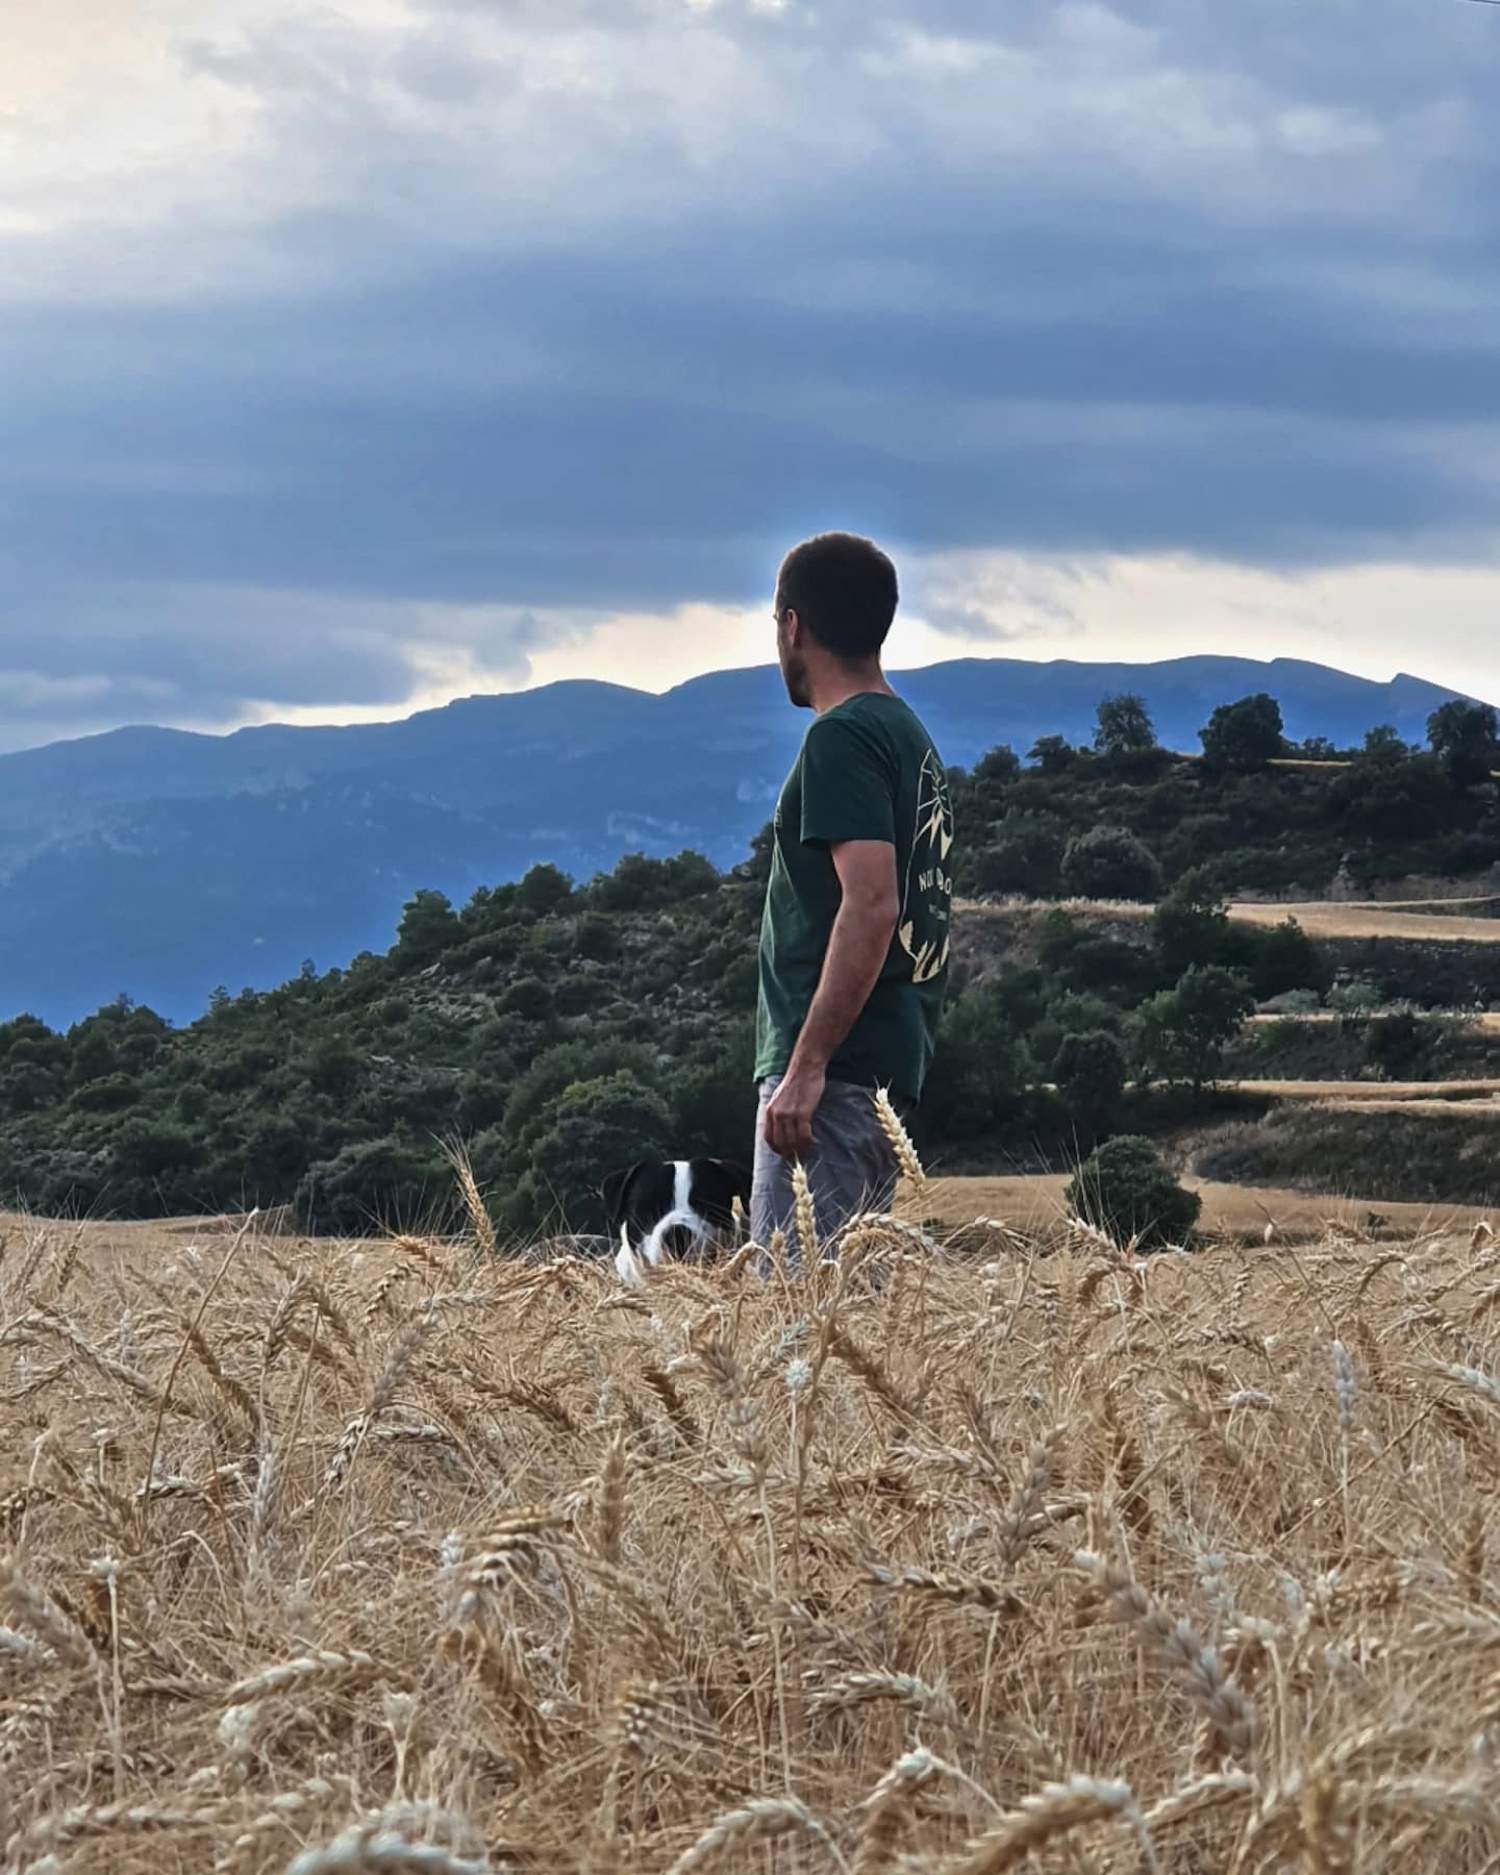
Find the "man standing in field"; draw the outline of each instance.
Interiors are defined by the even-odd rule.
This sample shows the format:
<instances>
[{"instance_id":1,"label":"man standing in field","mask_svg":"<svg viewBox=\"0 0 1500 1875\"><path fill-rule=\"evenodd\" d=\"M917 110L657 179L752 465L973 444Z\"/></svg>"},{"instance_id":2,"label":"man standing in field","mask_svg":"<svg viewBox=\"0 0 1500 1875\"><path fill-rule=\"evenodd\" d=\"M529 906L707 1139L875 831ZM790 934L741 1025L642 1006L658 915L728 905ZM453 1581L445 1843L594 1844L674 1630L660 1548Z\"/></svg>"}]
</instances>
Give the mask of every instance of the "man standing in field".
<instances>
[{"instance_id":1,"label":"man standing in field","mask_svg":"<svg viewBox=\"0 0 1500 1875\"><path fill-rule=\"evenodd\" d=\"M916 1105L931 1061L949 961L953 822L946 770L925 727L885 680L880 657L899 601L896 568L870 540L829 533L796 546L781 565L774 602L779 661L790 700L816 714L776 806L772 862L760 940L756 1075L760 1091L750 1222L753 1237L764 1245L778 1228L797 1251L791 1178L794 1161L807 1164L820 1242L826 1246L856 1212L889 1208L898 1170L870 1096L884 1086L900 1111Z\"/></svg>"}]
</instances>

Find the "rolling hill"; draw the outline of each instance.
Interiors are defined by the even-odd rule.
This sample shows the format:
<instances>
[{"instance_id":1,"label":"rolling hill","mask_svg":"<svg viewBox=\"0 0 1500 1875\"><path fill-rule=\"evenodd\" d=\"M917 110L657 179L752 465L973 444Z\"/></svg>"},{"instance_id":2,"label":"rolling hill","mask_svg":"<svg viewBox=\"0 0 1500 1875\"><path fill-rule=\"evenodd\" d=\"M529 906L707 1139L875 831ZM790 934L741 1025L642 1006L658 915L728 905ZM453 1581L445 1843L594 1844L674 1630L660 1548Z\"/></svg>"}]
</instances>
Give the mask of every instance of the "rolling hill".
<instances>
[{"instance_id":1,"label":"rolling hill","mask_svg":"<svg viewBox=\"0 0 1500 1875\"><path fill-rule=\"evenodd\" d=\"M390 724L313 728L266 726L220 736L136 727L0 757L0 1020L25 1010L64 1024L123 991L178 1021L198 1014L215 984L265 986L287 978L309 957L322 968L389 942L402 903L418 886L436 887L457 898L549 859L577 876L610 866L626 850L663 854L693 846L722 865L737 860L769 812L806 720L789 709L774 667L712 674L660 695L582 681L506 695L476 696ZM1454 693L1405 675L1383 685L1306 662L1192 657L1151 665L965 659L901 675L898 684L927 719L949 762L966 766L999 742L1025 750L1042 733L1087 739L1099 697L1128 688L1144 695L1168 746L1195 749L1198 729L1218 704L1261 689L1278 696L1290 736L1356 740L1375 722L1420 739L1428 713Z\"/></svg>"}]
</instances>

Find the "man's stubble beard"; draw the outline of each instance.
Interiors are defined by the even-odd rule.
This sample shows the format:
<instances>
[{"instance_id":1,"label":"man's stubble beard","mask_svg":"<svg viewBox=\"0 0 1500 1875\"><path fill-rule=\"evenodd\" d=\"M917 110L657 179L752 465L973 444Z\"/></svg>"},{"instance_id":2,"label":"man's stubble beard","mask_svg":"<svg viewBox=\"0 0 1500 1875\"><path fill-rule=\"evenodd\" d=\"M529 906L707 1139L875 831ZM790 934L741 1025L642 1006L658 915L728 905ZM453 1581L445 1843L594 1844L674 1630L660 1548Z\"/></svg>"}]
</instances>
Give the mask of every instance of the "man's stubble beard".
<instances>
[{"instance_id":1,"label":"man's stubble beard","mask_svg":"<svg viewBox=\"0 0 1500 1875\"><path fill-rule=\"evenodd\" d=\"M790 701L796 708L810 708L813 704L805 666L800 659L784 655L781 660L782 675Z\"/></svg>"}]
</instances>

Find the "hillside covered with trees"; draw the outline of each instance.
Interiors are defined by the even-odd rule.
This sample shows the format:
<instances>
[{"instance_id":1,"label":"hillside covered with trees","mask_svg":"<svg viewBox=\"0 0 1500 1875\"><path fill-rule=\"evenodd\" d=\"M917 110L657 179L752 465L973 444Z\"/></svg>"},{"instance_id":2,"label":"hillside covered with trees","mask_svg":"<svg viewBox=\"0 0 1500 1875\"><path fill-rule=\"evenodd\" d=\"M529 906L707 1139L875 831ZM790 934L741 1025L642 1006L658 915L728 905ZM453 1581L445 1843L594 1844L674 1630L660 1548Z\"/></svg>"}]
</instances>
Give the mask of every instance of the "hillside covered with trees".
<instances>
[{"instance_id":1,"label":"hillside covered with trees","mask_svg":"<svg viewBox=\"0 0 1500 1875\"><path fill-rule=\"evenodd\" d=\"M221 736L141 727L0 755L0 1022L26 1010L64 1028L123 991L181 1025L197 1018L216 983L272 989L312 957L320 969L388 945L404 903L418 888L437 889L461 905L479 888L517 881L541 861L586 881L632 851L666 859L686 847L727 868L741 861L776 797L804 728L774 664L699 676L661 695L582 679L458 701L390 723L263 725ZM1042 730L1088 744L1100 696L1140 693L1167 748L1193 750L1212 702L1263 690L1275 695L1290 734L1358 741L1372 722L1412 739L1455 693L1406 675L1380 684L1308 662L1189 656L1146 664L972 658L900 673L900 685L950 762L970 769L998 743L1025 750Z\"/></svg>"},{"instance_id":2,"label":"hillside covered with trees","mask_svg":"<svg viewBox=\"0 0 1500 1875\"><path fill-rule=\"evenodd\" d=\"M417 1218L449 1188L442 1142L462 1138L501 1222L515 1232L598 1225L596 1185L608 1169L648 1152L744 1154L752 1125L751 1048L756 939L769 845L763 832L744 864L722 873L702 857L628 858L582 885L545 864L458 907L431 890L410 898L391 949L260 992L216 992L204 1016L182 1030L122 998L62 1033L27 1015L0 1026L0 1203L135 1216L228 1210L293 1201L308 1228L354 1231ZM1285 746L1275 703L1254 696L1213 713L1198 761L1161 751L1138 698L1106 698L1089 748L1044 736L1022 759L1003 747L955 775L960 894L1155 901L1150 926L1121 934L1057 905L1039 916L1026 951L995 958L960 919L953 999L925 1113L926 1149L937 1164L1045 1163L1130 1123L1164 1084L1179 1116L1205 1097L1246 1015L1259 999L1329 988L1327 964L1293 923L1254 930L1227 920L1221 902L1232 892L1321 894L1339 877L1359 883L1411 873L1475 874L1500 862L1494 711L1461 703L1436 712L1425 751L1376 728L1355 751Z\"/></svg>"}]
</instances>

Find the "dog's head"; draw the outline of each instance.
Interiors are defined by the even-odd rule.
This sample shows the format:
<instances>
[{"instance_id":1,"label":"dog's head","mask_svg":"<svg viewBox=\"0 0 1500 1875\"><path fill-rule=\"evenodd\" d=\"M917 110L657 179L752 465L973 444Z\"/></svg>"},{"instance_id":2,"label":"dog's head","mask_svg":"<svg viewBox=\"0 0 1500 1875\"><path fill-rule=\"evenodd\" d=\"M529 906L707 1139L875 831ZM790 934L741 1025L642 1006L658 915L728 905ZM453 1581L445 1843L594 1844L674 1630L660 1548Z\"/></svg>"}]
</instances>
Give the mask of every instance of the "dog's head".
<instances>
[{"instance_id":1,"label":"dog's head","mask_svg":"<svg viewBox=\"0 0 1500 1875\"><path fill-rule=\"evenodd\" d=\"M703 1157L687 1161L644 1160L608 1176L601 1187L612 1239L617 1245L616 1264L626 1281L639 1280L640 1264L655 1265L667 1258L687 1256L730 1231L735 1198L748 1208L751 1174L739 1163Z\"/></svg>"}]
</instances>

